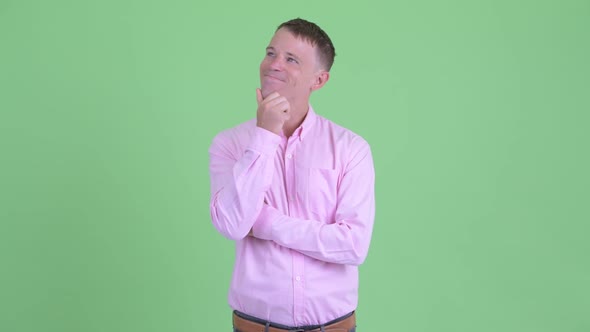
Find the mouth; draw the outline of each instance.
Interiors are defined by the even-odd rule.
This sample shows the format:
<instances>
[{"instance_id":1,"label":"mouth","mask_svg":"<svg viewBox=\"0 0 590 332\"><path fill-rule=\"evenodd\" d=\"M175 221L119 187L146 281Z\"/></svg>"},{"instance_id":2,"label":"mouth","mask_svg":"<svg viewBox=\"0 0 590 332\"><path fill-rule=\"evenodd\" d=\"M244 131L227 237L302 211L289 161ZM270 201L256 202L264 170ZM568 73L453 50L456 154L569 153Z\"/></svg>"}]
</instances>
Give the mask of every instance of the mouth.
<instances>
[{"instance_id":1,"label":"mouth","mask_svg":"<svg viewBox=\"0 0 590 332\"><path fill-rule=\"evenodd\" d=\"M265 78L268 79L276 81L284 82L285 81L277 77L270 75L264 75Z\"/></svg>"}]
</instances>

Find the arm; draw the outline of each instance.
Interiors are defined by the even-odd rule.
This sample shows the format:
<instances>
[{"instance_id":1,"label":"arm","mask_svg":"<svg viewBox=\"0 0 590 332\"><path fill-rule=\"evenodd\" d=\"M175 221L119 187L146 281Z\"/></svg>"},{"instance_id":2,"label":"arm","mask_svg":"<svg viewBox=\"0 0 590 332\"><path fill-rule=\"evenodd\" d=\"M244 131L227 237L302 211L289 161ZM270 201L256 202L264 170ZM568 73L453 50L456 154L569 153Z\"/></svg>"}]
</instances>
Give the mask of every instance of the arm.
<instances>
[{"instance_id":1,"label":"arm","mask_svg":"<svg viewBox=\"0 0 590 332\"><path fill-rule=\"evenodd\" d=\"M238 132L232 137L230 132L216 136L210 148L210 170L211 188L210 211L212 221L217 230L228 238L235 240L244 238L249 232L261 210L264 199L264 194L270 186L273 176L273 160L274 154L280 142L279 134L285 121L289 118L289 104L287 100L275 92L263 100L261 91L257 88L256 93L258 106L257 113L257 125L251 136ZM250 139L243 154L239 142L244 139Z\"/></svg>"},{"instance_id":2,"label":"arm","mask_svg":"<svg viewBox=\"0 0 590 332\"><path fill-rule=\"evenodd\" d=\"M280 139L277 135L261 128L255 128L253 136L243 155L238 160L232 153L232 140L226 136L218 135L214 140L209 150L210 158L210 169L211 191L210 210L212 221L217 230L228 238L236 240L241 239L247 235L261 210L265 192L270 186L273 175L273 157Z\"/></svg>"},{"instance_id":3,"label":"arm","mask_svg":"<svg viewBox=\"0 0 590 332\"><path fill-rule=\"evenodd\" d=\"M366 142L361 141L346 168L339 187L337 207L333 223L328 223L312 220L299 219L284 215L276 209L266 204L262 206L260 214L253 228L253 236L267 240L271 240L282 246L293 249L313 258L332 263L359 265L364 261L367 255L373 228L375 203L374 196L374 168L370 148Z\"/></svg>"}]
</instances>

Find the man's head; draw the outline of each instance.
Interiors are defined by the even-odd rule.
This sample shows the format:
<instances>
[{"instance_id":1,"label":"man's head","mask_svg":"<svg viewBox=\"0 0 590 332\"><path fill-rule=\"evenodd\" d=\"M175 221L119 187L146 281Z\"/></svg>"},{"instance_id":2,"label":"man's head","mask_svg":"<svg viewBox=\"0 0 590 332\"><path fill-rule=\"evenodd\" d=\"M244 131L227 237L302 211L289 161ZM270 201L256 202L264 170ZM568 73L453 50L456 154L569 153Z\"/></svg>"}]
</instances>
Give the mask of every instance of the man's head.
<instances>
[{"instance_id":1,"label":"man's head","mask_svg":"<svg viewBox=\"0 0 590 332\"><path fill-rule=\"evenodd\" d=\"M278 92L293 102L307 102L312 91L320 88L329 80L329 71L333 63L335 55L334 47L328 35L314 23L299 18L282 23L277 29L266 50L266 54L260 65L260 74L262 93L264 98L273 92Z\"/></svg>"},{"instance_id":2,"label":"man's head","mask_svg":"<svg viewBox=\"0 0 590 332\"><path fill-rule=\"evenodd\" d=\"M300 18L298 18L282 23L277 29L277 31L284 28L297 37L306 41L316 48L320 63L323 69L329 72L333 64L335 56L335 49L330 38L320 27L313 23Z\"/></svg>"}]
</instances>

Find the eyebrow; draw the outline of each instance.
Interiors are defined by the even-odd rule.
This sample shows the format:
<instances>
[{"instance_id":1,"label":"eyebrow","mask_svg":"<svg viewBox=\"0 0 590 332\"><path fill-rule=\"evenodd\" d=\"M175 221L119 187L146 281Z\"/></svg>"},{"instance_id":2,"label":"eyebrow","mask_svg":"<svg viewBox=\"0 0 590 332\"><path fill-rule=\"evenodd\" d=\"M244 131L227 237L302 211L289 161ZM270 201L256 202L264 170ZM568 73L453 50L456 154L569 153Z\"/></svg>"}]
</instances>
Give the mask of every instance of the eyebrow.
<instances>
[{"instance_id":1,"label":"eyebrow","mask_svg":"<svg viewBox=\"0 0 590 332\"><path fill-rule=\"evenodd\" d=\"M290 52L285 52L287 55L292 57L299 61L301 61L300 57L297 56L297 55ZM267 52L268 50L275 51L276 51L274 47L270 46L266 48Z\"/></svg>"}]
</instances>

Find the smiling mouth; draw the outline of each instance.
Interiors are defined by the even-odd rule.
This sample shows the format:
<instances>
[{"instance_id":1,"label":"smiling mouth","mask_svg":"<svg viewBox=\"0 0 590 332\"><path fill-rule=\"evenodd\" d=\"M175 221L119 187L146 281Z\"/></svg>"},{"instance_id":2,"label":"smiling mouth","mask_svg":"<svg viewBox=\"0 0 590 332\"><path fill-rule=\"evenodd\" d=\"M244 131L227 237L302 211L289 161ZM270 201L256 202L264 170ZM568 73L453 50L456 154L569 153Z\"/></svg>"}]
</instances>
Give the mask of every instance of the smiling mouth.
<instances>
[{"instance_id":1,"label":"smiling mouth","mask_svg":"<svg viewBox=\"0 0 590 332\"><path fill-rule=\"evenodd\" d=\"M273 76L267 75L263 76L268 79L269 79L273 80L282 82L284 81L280 79Z\"/></svg>"}]
</instances>

